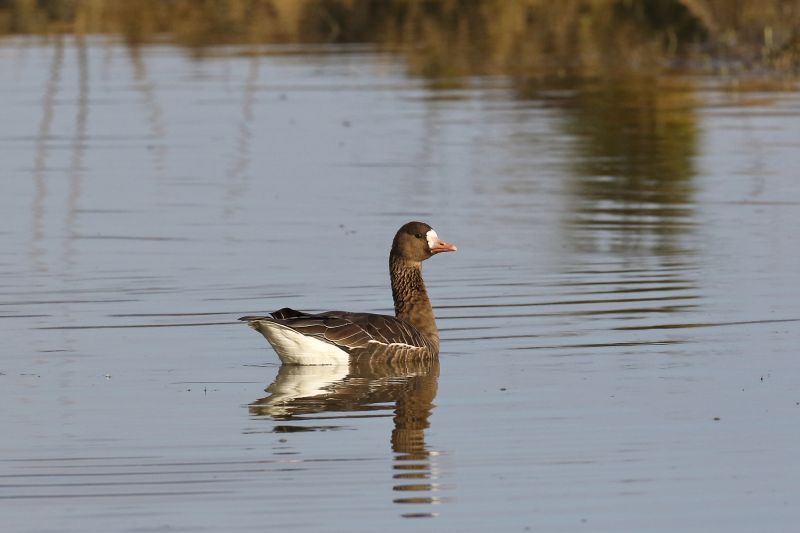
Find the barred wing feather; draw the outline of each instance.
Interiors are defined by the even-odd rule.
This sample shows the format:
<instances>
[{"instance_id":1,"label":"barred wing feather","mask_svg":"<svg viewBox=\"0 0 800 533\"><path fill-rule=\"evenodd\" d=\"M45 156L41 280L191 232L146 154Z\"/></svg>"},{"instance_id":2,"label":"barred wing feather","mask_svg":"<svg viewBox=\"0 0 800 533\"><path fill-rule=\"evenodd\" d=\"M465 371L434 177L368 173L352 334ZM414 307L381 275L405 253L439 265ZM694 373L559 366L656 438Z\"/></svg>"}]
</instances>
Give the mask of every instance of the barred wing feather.
<instances>
[{"instance_id":1,"label":"barred wing feather","mask_svg":"<svg viewBox=\"0 0 800 533\"><path fill-rule=\"evenodd\" d=\"M285 308L273 313L268 317L247 316L240 319L250 322L268 321L275 322L304 335L316 338L337 346L358 360L365 357L389 360L411 356L419 357L435 351L429 341L411 324L391 316L367 313L355 313L339 311L332 311L316 314L311 314Z\"/></svg>"}]
</instances>

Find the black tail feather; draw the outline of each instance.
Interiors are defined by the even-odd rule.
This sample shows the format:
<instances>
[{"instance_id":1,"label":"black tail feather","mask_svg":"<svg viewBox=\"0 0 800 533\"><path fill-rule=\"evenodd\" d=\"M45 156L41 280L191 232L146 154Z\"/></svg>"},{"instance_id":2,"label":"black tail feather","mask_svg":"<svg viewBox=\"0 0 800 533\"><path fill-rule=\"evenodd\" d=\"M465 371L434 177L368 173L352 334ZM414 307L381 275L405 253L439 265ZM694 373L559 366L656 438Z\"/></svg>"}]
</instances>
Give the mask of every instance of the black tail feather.
<instances>
[{"instance_id":1,"label":"black tail feather","mask_svg":"<svg viewBox=\"0 0 800 533\"><path fill-rule=\"evenodd\" d=\"M312 316L308 313L298 311L287 307L271 313L271 317L278 319L296 318L307 317Z\"/></svg>"},{"instance_id":2,"label":"black tail feather","mask_svg":"<svg viewBox=\"0 0 800 533\"><path fill-rule=\"evenodd\" d=\"M299 311L286 307L271 313L270 316L264 316L250 315L241 317L237 320L250 322L260 320L273 318L278 319L299 318L312 316L308 313Z\"/></svg>"}]
</instances>

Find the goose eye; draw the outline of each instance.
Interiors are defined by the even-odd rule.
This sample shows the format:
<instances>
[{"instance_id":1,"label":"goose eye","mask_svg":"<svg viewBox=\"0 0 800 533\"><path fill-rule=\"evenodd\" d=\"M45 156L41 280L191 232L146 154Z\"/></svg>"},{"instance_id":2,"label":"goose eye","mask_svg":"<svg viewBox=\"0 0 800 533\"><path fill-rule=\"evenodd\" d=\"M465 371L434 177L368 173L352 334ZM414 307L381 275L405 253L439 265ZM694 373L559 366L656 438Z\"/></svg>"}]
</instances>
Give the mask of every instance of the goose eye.
<instances>
[{"instance_id":1,"label":"goose eye","mask_svg":"<svg viewBox=\"0 0 800 533\"><path fill-rule=\"evenodd\" d=\"M413 235L417 238L421 238L419 239L423 238L423 234L419 233L417 233Z\"/></svg>"}]
</instances>

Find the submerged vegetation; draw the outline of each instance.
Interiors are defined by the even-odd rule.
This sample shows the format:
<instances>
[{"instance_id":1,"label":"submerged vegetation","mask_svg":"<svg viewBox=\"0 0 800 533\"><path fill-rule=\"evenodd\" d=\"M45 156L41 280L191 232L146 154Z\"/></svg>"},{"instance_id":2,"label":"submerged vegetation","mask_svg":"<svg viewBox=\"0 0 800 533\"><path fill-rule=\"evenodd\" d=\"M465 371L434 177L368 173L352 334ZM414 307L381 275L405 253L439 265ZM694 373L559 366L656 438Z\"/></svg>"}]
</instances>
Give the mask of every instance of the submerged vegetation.
<instances>
[{"instance_id":1,"label":"submerged vegetation","mask_svg":"<svg viewBox=\"0 0 800 533\"><path fill-rule=\"evenodd\" d=\"M622 70L653 73L670 70L734 73L796 74L800 69L800 2L789 0L563 0L273 0L0 0L0 35L25 34L49 35L69 33L119 35L131 46L162 40L190 48L200 56L207 47L222 44L330 43L365 43L403 53L413 74L434 78L489 74L509 74L516 77L595 76Z\"/></svg>"}]
</instances>

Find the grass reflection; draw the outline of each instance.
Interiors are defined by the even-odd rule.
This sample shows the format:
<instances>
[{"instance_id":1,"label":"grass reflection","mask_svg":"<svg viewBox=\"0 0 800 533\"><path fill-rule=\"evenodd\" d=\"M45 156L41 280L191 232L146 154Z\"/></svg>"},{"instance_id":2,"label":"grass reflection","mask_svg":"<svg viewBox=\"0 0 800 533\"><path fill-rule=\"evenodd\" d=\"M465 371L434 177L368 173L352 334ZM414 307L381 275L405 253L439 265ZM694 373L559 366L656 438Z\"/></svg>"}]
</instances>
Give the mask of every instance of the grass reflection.
<instances>
[{"instance_id":1,"label":"grass reflection","mask_svg":"<svg viewBox=\"0 0 800 533\"><path fill-rule=\"evenodd\" d=\"M578 139L579 156L574 163L576 174L587 177L608 177L603 180L582 180L582 196L595 200L650 202L659 204L678 205L687 203L691 193L691 179L695 172L693 164L698 137L694 95L691 85L664 87L652 82L625 79L596 85L584 86L577 90L566 106L567 130ZM680 214L672 209L664 214Z\"/></svg>"},{"instance_id":2,"label":"grass reflection","mask_svg":"<svg viewBox=\"0 0 800 533\"><path fill-rule=\"evenodd\" d=\"M638 71L691 64L704 67L749 69L763 67L784 72L796 72L800 62L800 5L791 0L569 0L554 2L547 0L282 0L138 0L130 3L111 0L7 0L0 2L0 34L94 33L120 35L131 45L162 39L199 51L218 44L295 43L368 43L402 49L412 73L431 78L455 77L493 73L524 75L595 74L623 68Z\"/></svg>"},{"instance_id":3,"label":"grass reflection","mask_svg":"<svg viewBox=\"0 0 800 533\"><path fill-rule=\"evenodd\" d=\"M800 4L787 0L744 0L734 3L723 0L423 0L143 0L126 2L111 0L0 0L0 34L58 35L56 51L64 33L117 35L125 42L151 134L157 141L151 155L159 175L165 171L167 156L165 113L157 97L157 80L150 75L139 44L166 41L187 49L198 59L220 44L241 44L234 53L250 55L251 67L238 124L237 157L228 172L230 212L247 178L259 54L266 53L263 43L364 43L400 56L411 75L421 77L434 89L466 87L477 77L497 76L509 81L519 99L541 99L541 89L565 88L569 96L555 99L570 138L576 140L572 162L574 207L571 222L580 228L579 247L597 248L602 241L619 250L633 250L644 246L668 255L681 250L676 238L690 228L694 167L698 136L694 88L673 74L678 70L795 73L800 65ZM36 163L38 199L44 197L43 171L47 156L41 141ZM46 96L41 129L43 135L50 129ZM742 83L739 88L763 90L768 86Z\"/></svg>"},{"instance_id":4,"label":"grass reflection","mask_svg":"<svg viewBox=\"0 0 800 533\"><path fill-rule=\"evenodd\" d=\"M601 83L580 85L564 104L565 129L575 138L575 156L571 164L574 176L573 191L577 204L573 211L578 246L586 251L607 248L616 252L647 251L662 256L688 252L680 237L693 228L693 181L696 171L694 163L699 140L696 95L690 82L659 83L652 80L619 78Z\"/></svg>"}]
</instances>

